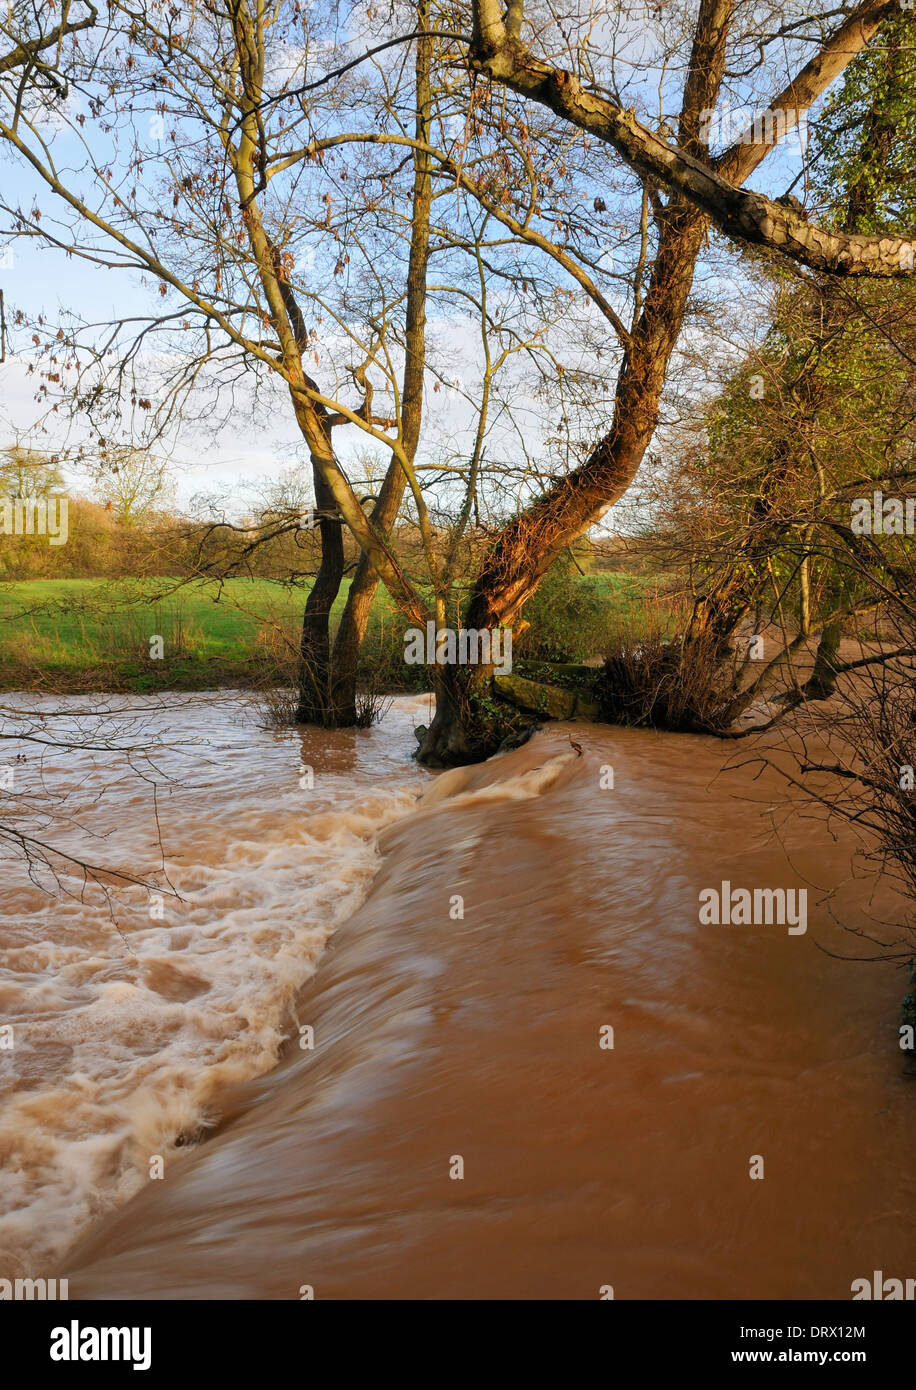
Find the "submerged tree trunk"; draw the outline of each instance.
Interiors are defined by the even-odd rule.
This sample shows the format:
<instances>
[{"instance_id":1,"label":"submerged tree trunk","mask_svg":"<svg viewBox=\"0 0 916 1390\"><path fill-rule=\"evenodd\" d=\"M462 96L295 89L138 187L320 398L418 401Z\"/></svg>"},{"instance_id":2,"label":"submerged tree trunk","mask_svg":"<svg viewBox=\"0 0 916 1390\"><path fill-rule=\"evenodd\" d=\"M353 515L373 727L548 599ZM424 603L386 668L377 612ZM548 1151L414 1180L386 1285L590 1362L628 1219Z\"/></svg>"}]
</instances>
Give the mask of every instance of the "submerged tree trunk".
<instances>
[{"instance_id":1,"label":"submerged tree trunk","mask_svg":"<svg viewBox=\"0 0 916 1390\"><path fill-rule=\"evenodd\" d=\"M824 700L832 696L835 690L838 673L838 659L840 642L842 637L842 624L839 620L827 624L822 632L818 645L813 670L804 688L805 697L812 700Z\"/></svg>"},{"instance_id":2,"label":"submerged tree trunk","mask_svg":"<svg viewBox=\"0 0 916 1390\"><path fill-rule=\"evenodd\" d=\"M331 668L331 689L336 727L349 727L357 723L357 683L359 654L366 632L372 605L380 580L364 552L357 565L335 640ZM397 460L393 459L387 471L378 500L371 516L372 523L381 534L388 536L397 518L406 482L403 472Z\"/></svg>"},{"instance_id":3,"label":"submerged tree trunk","mask_svg":"<svg viewBox=\"0 0 916 1390\"><path fill-rule=\"evenodd\" d=\"M419 745L417 756L420 762L433 767L445 767L468 764L486 757L496 750L473 731L472 705L475 695L487 697L492 673L490 668L476 668L447 665L432 668L435 699L435 715L429 728L417 730Z\"/></svg>"},{"instance_id":4,"label":"submerged tree trunk","mask_svg":"<svg viewBox=\"0 0 916 1390\"><path fill-rule=\"evenodd\" d=\"M309 723L332 728L336 721L331 685L329 624L331 610L339 592L343 577L344 559L342 526L332 492L318 467L313 464L313 477L321 545L321 560L314 584L307 598L302 623L299 660L299 697L295 717L297 723Z\"/></svg>"}]
</instances>

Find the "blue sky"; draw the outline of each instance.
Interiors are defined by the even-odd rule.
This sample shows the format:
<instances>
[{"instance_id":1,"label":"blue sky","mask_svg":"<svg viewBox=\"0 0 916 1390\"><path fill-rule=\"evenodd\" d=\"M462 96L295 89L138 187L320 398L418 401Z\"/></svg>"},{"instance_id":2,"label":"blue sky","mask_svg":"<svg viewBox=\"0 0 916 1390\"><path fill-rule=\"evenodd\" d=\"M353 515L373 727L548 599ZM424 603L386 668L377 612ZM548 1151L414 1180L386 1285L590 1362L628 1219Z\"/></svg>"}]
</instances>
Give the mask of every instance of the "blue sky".
<instances>
[{"instance_id":1,"label":"blue sky","mask_svg":"<svg viewBox=\"0 0 916 1390\"><path fill-rule=\"evenodd\" d=\"M42 247L21 235L9 249L13 264L6 264L0 250L0 287L4 290L8 319L15 304L25 305L30 313L43 312L53 322L64 308L99 322L141 314L161 306L153 289L143 287L138 274L68 259L60 252ZM172 449L182 500L202 491L221 490L241 477L272 476L303 456L301 439L280 396L274 408L264 409L254 421L244 409L233 416L231 424L212 436L187 420ZM26 362L12 356L0 368L0 444L18 438L37 447L55 447L63 442L61 429L55 420L57 437L36 432L36 422L42 412L34 400L36 379L28 376ZM796 147L773 152L754 182L769 192L782 192L796 177L802 165ZM5 157L2 162L6 200L30 206L36 181L31 172ZM75 134L59 126L54 141L54 157L61 163L75 163L81 158ZM458 317L453 324L439 322L439 333L453 337L457 357L470 350L474 332ZM456 437L461 435L462 420L456 400L444 412ZM39 201L44 209L52 196L42 190ZM80 440L79 424L69 438ZM772 75L778 85L785 75L778 72ZM440 415L446 400L436 400ZM642 84L651 93L651 81Z\"/></svg>"}]
</instances>

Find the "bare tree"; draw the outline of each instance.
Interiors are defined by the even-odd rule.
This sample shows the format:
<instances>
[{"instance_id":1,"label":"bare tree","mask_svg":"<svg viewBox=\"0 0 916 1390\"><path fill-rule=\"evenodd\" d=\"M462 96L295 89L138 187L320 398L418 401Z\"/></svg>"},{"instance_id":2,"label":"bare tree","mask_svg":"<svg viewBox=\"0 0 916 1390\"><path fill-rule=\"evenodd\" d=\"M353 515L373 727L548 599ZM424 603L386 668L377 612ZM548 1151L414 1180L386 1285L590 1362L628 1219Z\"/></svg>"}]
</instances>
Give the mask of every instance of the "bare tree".
<instances>
[{"instance_id":1,"label":"bare tree","mask_svg":"<svg viewBox=\"0 0 916 1390\"><path fill-rule=\"evenodd\" d=\"M689 69L680 94L667 81L656 118L642 120L618 98L613 38L576 5L538 12L531 24L523 4L480 0L470 6L471 33L450 27L468 13L461 6L440 16L412 6L393 9L380 42L350 58L322 49L320 75L308 76L299 57L310 21L299 10L237 0L215 2L177 19L152 5L113 4L98 41L60 62L105 133L123 135L128 148L103 161L87 140L85 175L95 181L92 201L57 167L35 115L7 90L0 135L67 215L55 224L46 212L6 206L15 230L85 258L151 275L176 308L139 327L132 342L119 327L116 379L101 383L99 350L83 371L77 405L86 415L119 408L132 383L135 410L152 407L145 382L137 380L138 357L155 335L189 336L167 396L173 403L208 370L224 378L256 370L281 383L315 472L328 558L312 605L316 638L304 637L307 657L324 670L328 598L340 570L339 523L345 524L371 567L410 624L443 621L447 592L410 423L392 333L392 306L406 303L359 235L380 204L371 198L346 201L337 219L332 162L349 143L359 147L363 188L377 174L390 187L399 170L365 163L368 150L400 145L413 171L408 258L418 287L424 173L466 196L510 236L513 285L524 294L532 257L584 293L614 345L618 364L610 429L579 434L566 466L544 481L537 470L522 488L480 566L464 619L471 627L510 626L552 562L628 490L655 432L669 368L688 310L695 269L711 228L797 263L842 276L900 276L912 272L912 243L905 238L842 234L812 224L790 199L774 200L742 187L773 146L755 127L714 158L702 135L733 58L761 91L775 71L768 57L777 43L816 44L816 50L768 100L791 127L877 29L892 7L867 2L833 26L831 14L812 17L809 29L763 32L730 0L701 0L693 29ZM352 426L391 454L393 491L403 485L423 540L427 583L412 583L386 533L387 511L368 515L333 439ZM475 717L491 673L437 666L437 715L420 753L432 761L476 758L494 745ZM463 107L465 139L426 146L422 136L429 124L420 76L412 132L404 129L380 59L414 43L420 64L428 38L440 83ZM610 294L600 234L586 246L573 200L589 187L593 220L608 211L602 187L618 177L619 223L636 207L635 257L622 279L631 312L628 326ZM148 201L150 150L137 142L135 124L151 89L164 94L151 111L175 122L156 205ZM314 374L316 351L331 348L329 324L352 345L345 372L359 399L342 390L341 358L324 386ZM357 320L349 300L332 291L356 254L372 293ZM327 292L300 265L310 235L337 254ZM371 104L377 128L341 129L341 112L352 114L355 94ZM537 138L556 160L551 177L534 166L530 130L539 111ZM508 272L491 241L480 263L486 281ZM446 230L454 246L484 246L463 220ZM64 332L57 356L73 361L79 334ZM456 513L466 523L475 506L476 480ZM325 212L304 216L305 200L318 193ZM389 391L391 413L378 408L379 379ZM359 82L367 64L377 83Z\"/></svg>"},{"instance_id":2,"label":"bare tree","mask_svg":"<svg viewBox=\"0 0 916 1390\"><path fill-rule=\"evenodd\" d=\"M95 495L122 525L135 526L150 517L154 510L162 508L174 500L176 489L169 459L149 451L121 445L114 445L89 470L93 481Z\"/></svg>"}]
</instances>

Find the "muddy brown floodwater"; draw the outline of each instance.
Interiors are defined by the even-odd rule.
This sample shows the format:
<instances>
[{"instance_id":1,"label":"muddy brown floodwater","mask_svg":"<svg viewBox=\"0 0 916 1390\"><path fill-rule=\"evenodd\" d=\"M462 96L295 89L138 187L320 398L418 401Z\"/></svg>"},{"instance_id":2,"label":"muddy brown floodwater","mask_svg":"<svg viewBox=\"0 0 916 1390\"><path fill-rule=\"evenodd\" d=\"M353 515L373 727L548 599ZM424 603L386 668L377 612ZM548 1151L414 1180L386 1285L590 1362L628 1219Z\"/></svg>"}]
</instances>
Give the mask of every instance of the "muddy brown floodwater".
<instances>
[{"instance_id":1,"label":"muddy brown floodwater","mask_svg":"<svg viewBox=\"0 0 916 1390\"><path fill-rule=\"evenodd\" d=\"M313 1050L290 1043L275 1070L224 1092L219 1126L194 1151L169 1153L163 1180L146 1180L121 1209L99 1219L60 1263L74 1297L297 1299L309 1287L317 1298L595 1298L609 1284L617 1298L847 1298L856 1277L916 1275L916 1082L904 1076L897 1032L904 980L899 968L838 960L827 952L861 955L864 943L842 928L867 926L869 916L902 920L902 907L887 888L850 878L850 840L834 840L819 817L782 818L787 788L777 776L721 771L731 750L713 739L583 726L551 726L520 749L480 766L429 779L405 762L418 702L403 701L400 722L370 737L400 741L404 767L388 769L390 786L412 778L425 799L381 833L382 864L364 903L333 937L295 1003L297 1024L315 1029ZM785 926L702 926L697 895L725 880L735 886L807 889L807 932L792 935ZM264 914L285 911L272 891ZM614 1048L598 1045L610 1026Z\"/></svg>"}]
</instances>

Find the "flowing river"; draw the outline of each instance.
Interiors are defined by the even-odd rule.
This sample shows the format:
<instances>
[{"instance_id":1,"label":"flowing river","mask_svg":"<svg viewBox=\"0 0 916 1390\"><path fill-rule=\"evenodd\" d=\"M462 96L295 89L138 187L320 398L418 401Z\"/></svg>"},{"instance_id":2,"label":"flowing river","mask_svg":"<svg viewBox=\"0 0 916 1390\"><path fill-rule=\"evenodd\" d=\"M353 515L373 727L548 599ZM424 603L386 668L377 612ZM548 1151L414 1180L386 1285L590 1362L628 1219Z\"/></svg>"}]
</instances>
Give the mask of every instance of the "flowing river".
<instances>
[{"instance_id":1,"label":"flowing river","mask_svg":"<svg viewBox=\"0 0 916 1390\"><path fill-rule=\"evenodd\" d=\"M66 751L67 721L39 720L51 747L4 742L0 759L16 769L11 823L70 853L144 882L66 883L70 894L48 896L11 845L3 862L0 1019L15 1042L0 1051L0 1276L68 1277L71 1298L597 1298L610 1285L616 1298L848 1298L855 1278L916 1276L916 1082L905 1075L897 1031L905 978L897 965L843 959L875 953L860 932L892 941L907 910L887 884L851 874L852 841L814 814L789 814L786 782L749 764L724 771L736 749L713 739L584 725L550 725L519 749L480 766L434 776L412 762L413 726L430 718L427 699L399 698L373 731L263 730L240 695L122 701L123 749ZM698 895L722 886L806 891L804 927L702 923ZM19 698L28 710L84 709L87 702Z\"/></svg>"}]
</instances>

